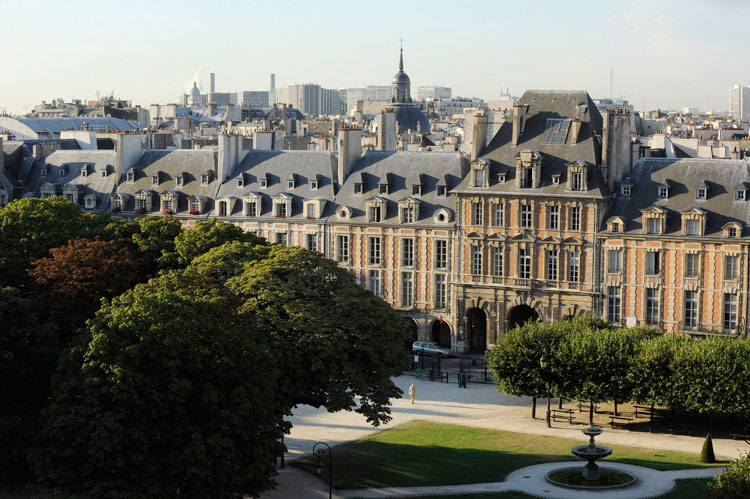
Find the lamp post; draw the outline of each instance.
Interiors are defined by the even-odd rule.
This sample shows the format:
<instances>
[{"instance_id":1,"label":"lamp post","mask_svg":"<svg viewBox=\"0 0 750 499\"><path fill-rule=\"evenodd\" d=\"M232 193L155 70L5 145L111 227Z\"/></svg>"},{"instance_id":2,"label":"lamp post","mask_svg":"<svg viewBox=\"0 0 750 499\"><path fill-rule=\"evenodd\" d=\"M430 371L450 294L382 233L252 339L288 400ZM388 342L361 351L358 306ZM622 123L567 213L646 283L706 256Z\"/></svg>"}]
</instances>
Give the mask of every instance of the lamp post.
<instances>
[{"instance_id":1,"label":"lamp post","mask_svg":"<svg viewBox=\"0 0 750 499\"><path fill-rule=\"evenodd\" d=\"M547 408L546 419L547 427L551 429L551 419L550 396L550 386L548 369L549 365L549 362L545 355L543 354L539 361L540 366L544 374L546 382L547 400Z\"/></svg>"},{"instance_id":2,"label":"lamp post","mask_svg":"<svg viewBox=\"0 0 750 499\"><path fill-rule=\"evenodd\" d=\"M324 466L322 462L322 458L327 452L329 459L328 472L329 494L329 499L332 499L332 460L331 449L329 445L323 442L317 442L313 448L313 452L318 458L316 466L316 470L317 474L321 475L323 470Z\"/></svg>"}]
</instances>

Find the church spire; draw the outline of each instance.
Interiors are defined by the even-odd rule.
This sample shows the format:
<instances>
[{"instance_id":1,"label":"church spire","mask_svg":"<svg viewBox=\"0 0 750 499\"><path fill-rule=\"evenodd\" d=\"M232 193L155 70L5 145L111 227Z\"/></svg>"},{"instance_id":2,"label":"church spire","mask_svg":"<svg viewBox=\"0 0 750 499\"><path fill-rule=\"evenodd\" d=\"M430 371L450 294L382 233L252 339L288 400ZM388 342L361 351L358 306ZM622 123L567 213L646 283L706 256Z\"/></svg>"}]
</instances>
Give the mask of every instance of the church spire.
<instances>
[{"instance_id":1,"label":"church spire","mask_svg":"<svg viewBox=\"0 0 750 499\"><path fill-rule=\"evenodd\" d=\"M400 39L401 46L400 49L400 57L399 70L402 71L403 71L403 39Z\"/></svg>"}]
</instances>

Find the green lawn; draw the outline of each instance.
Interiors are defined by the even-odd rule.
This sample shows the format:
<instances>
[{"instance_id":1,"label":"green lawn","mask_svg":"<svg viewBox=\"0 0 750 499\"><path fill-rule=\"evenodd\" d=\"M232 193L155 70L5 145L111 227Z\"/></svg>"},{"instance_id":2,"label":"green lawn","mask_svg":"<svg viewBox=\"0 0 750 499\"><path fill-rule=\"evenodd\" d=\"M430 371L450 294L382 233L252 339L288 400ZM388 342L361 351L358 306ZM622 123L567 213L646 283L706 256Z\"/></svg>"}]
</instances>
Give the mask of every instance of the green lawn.
<instances>
[{"instance_id":1,"label":"green lawn","mask_svg":"<svg viewBox=\"0 0 750 499\"><path fill-rule=\"evenodd\" d=\"M332 454L334 465L333 481L336 488L358 488L404 486L441 485L503 481L509 472L527 466L542 463L577 460L570 452L571 447L583 443L579 440L541 436L421 421L416 421L387 431L381 432L354 442L335 447ZM701 467L698 454L613 445L613 458L608 460L645 466L660 470L666 470ZM314 472L314 459L299 460L295 464ZM512 495L499 495L504 499L517 497Z\"/></svg>"}]
</instances>

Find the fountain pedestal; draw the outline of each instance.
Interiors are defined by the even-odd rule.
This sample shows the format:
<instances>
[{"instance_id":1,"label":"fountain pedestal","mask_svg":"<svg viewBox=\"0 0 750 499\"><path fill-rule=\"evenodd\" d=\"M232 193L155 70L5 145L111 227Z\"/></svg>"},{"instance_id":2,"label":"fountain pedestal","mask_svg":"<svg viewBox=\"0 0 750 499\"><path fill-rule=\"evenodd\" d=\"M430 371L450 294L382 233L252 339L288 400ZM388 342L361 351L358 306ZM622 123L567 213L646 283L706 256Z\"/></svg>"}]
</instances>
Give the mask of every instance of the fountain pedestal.
<instances>
[{"instance_id":1,"label":"fountain pedestal","mask_svg":"<svg viewBox=\"0 0 750 499\"><path fill-rule=\"evenodd\" d=\"M588 428L581 431L589 437L589 445L574 446L571 451L576 456L587 460L588 462L583 468L583 479L593 481L599 480L600 476L599 467L596 463L596 461L608 456L612 453L612 449L604 446L597 446L595 443L595 437L601 434L603 430L592 425Z\"/></svg>"}]
</instances>

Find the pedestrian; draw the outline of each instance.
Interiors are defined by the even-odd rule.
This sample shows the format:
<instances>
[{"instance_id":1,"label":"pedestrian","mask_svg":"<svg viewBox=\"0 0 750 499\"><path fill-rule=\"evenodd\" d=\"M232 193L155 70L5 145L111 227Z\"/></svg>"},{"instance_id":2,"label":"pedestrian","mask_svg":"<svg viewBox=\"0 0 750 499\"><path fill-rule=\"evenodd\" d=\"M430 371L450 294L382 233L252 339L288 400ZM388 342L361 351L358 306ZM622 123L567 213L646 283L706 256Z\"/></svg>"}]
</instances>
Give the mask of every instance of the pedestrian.
<instances>
[{"instance_id":1,"label":"pedestrian","mask_svg":"<svg viewBox=\"0 0 750 499\"><path fill-rule=\"evenodd\" d=\"M414 404L416 393L417 395L417 390L413 383L412 383L408 390L409 395L411 400L411 404Z\"/></svg>"}]
</instances>

